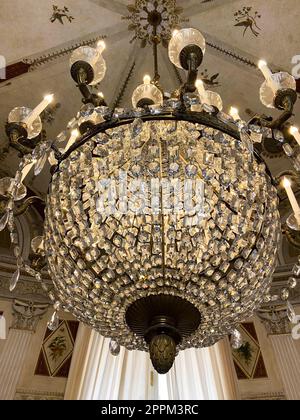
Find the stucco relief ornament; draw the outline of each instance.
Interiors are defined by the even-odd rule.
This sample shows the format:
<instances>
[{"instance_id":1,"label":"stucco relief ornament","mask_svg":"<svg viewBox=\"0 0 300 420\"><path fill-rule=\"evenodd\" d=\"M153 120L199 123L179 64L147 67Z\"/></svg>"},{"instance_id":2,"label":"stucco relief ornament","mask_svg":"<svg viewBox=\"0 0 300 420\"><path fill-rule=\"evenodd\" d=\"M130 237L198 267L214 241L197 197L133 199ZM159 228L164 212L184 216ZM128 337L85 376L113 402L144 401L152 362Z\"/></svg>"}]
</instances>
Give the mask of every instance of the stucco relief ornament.
<instances>
[{"instance_id":1,"label":"stucco relief ornament","mask_svg":"<svg viewBox=\"0 0 300 420\"><path fill-rule=\"evenodd\" d=\"M172 30L179 27L183 23L189 21L181 17L183 11L182 7L178 7L175 0L158 0L154 1L144 0L137 0L135 3L127 6L130 15L122 18L131 22L127 28L131 31L136 32L131 42L135 41L137 39L141 40L141 46L144 48L147 44L151 44L154 42L161 43L166 47L168 47L168 43L171 38ZM152 31L154 27L156 31Z\"/></svg>"}]
</instances>

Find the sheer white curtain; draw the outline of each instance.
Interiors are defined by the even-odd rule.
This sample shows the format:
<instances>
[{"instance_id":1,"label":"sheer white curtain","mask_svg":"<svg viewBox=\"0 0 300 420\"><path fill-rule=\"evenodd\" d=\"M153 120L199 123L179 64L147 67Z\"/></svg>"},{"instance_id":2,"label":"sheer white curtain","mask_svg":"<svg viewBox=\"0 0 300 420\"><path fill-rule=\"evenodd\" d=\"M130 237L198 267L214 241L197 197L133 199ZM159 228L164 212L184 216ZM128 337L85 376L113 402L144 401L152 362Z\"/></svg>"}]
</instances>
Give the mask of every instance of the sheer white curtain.
<instances>
[{"instance_id":1,"label":"sheer white curtain","mask_svg":"<svg viewBox=\"0 0 300 420\"><path fill-rule=\"evenodd\" d=\"M276 336L270 336L271 341L274 349L279 368L286 392L286 396L288 400L300 400L300 340L295 340L289 335L280 335Z\"/></svg>"},{"instance_id":2,"label":"sheer white curtain","mask_svg":"<svg viewBox=\"0 0 300 420\"><path fill-rule=\"evenodd\" d=\"M152 367L151 362L147 353L135 351L129 351L122 348L120 354L116 357L111 355L109 348L110 340L104 338L94 331L85 332L82 326L79 335L79 339L73 357L70 375L65 396L65 399L86 400L146 400L157 399L157 376ZM88 344L82 351L79 347L82 340L86 341L88 338Z\"/></svg>"},{"instance_id":3,"label":"sheer white curtain","mask_svg":"<svg viewBox=\"0 0 300 420\"><path fill-rule=\"evenodd\" d=\"M210 349L194 350L188 350L180 353L176 359L175 366L167 376L167 387L163 391L160 387L162 384L152 366L148 353L134 351L130 352L122 348L118 357L111 356L109 349L109 340L102 337L97 333L81 326L76 343L66 392L65 399L82 400L156 400L160 398L182 400L187 399L206 400L238 399L235 376L229 344L225 341Z\"/></svg>"},{"instance_id":4,"label":"sheer white curtain","mask_svg":"<svg viewBox=\"0 0 300 420\"><path fill-rule=\"evenodd\" d=\"M238 387L229 343L227 339L210 348L200 349L190 349L179 353L176 359L174 368L167 374L167 392L163 394L168 396L170 400L187 400L191 399L198 400L235 400L239 399Z\"/></svg>"}]
</instances>

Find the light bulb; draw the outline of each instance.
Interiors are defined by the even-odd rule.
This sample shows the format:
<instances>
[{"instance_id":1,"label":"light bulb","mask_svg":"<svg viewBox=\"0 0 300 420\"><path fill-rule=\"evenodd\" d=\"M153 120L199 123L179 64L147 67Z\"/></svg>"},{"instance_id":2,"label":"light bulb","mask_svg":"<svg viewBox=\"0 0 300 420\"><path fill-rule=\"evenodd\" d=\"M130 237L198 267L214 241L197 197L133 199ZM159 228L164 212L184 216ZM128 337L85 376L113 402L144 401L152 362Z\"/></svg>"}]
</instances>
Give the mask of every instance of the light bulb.
<instances>
[{"instance_id":1,"label":"light bulb","mask_svg":"<svg viewBox=\"0 0 300 420\"><path fill-rule=\"evenodd\" d=\"M291 135L295 135L295 134L299 133L299 131L297 127L293 126L291 127L290 128L290 133Z\"/></svg>"},{"instance_id":2,"label":"light bulb","mask_svg":"<svg viewBox=\"0 0 300 420\"><path fill-rule=\"evenodd\" d=\"M267 62L264 60L260 60L258 63L258 67L260 70L266 66L267 66Z\"/></svg>"},{"instance_id":3,"label":"light bulb","mask_svg":"<svg viewBox=\"0 0 300 420\"><path fill-rule=\"evenodd\" d=\"M231 107L229 113L232 118L236 121L236 120L240 120L239 112L237 108L233 107Z\"/></svg>"},{"instance_id":4,"label":"light bulb","mask_svg":"<svg viewBox=\"0 0 300 420\"><path fill-rule=\"evenodd\" d=\"M282 183L284 188L290 188L291 186L291 181L287 178L285 176Z\"/></svg>"},{"instance_id":5,"label":"light bulb","mask_svg":"<svg viewBox=\"0 0 300 420\"><path fill-rule=\"evenodd\" d=\"M100 53L101 54L106 48L106 44L103 40L99 40L101 41L98 41L97 45L97 49Z\"/></svg>"},{"instance_id":6,"label":"light bulb","mask_svg":"<svg viewBox=\"0 0 300 420\"><path fill-rule=\"evenodd\" d=\"M151 77L149 75L145 75L143 79L144 84L150 84L151 82Z\"/></svg>"},{"instance_id":7,"label":"light bulb","mask_svg":"<svg viewBox=\"0 0 300 420\"><path fill-rule=\"evenodd\" d=\"M44 98L44 100L48 102L49 104L53 101L54 97L54 95L52 94L48 94L50 95L46 95Z\"/></svg>"},{"instance_id":8,"label":"light bulb","mask_svg":"<svg viewBox=\"0 0 300 420\"><path fill-rule=\"evenodd\" d=\"M300 146L300 134L298 128L294 126L293 125L290 129L290 133L295 139Z\"/></svg>"},{"instance_id":9,"label":"light bulb","mask_svg":"<svg viewBox=\"0 0 300 420\"><path fill-rule=\"evenodd\" d=\"M80 134L78 129L74 129L73 131L72 129L71 135L73 138L76 137L80 136L78 135Z\"/></svg>"},{"instance_id":10,"label":"light bulb","mask_svg":"<svg viewBox=\"0 0 300 420\"><path fill-rule=\"evenodd\" d=\"M195 85L197 89L200 88L204 87L204 84L202 80L201 79L197 79L196 83L195 84Z\"/></svg>"}]
</instances>

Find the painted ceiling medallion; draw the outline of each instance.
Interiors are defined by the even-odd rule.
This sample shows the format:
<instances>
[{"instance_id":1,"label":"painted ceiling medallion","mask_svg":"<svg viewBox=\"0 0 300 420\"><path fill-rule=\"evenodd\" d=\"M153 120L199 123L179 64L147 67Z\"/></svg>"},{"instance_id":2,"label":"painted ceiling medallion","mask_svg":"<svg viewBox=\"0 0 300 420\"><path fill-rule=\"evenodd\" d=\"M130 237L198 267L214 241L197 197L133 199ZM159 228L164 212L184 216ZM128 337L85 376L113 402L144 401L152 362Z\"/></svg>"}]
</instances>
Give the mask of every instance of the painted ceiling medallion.
<instances>
[{"instance_id":1,"label":"painted ceiling medallion","mask_svg":"<svg viewBox=\"0 0 300 420\"><path fill-rule=\"evenodd\" d=\"M131 15L122 18L130 21L129 30L136 33L131 41L140 40L143 48L148 44L157 43L161 43L167 48L173 30L180 26L180 24L189 21L181 17L183 10L182 8L177 6L176 0L158 0L154 1L144 0L139 0L127 7Z\"/></svg>"}]
</instances>

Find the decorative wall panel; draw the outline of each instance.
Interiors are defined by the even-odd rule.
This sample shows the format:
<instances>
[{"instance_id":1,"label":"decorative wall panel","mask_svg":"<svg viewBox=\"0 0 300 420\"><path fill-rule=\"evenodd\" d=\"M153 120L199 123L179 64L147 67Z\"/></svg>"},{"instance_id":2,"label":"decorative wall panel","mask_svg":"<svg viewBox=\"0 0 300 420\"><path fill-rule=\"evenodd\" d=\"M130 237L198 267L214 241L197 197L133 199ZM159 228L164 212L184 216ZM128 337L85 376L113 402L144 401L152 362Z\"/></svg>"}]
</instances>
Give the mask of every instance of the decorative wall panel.
<instances>
[{"instance_id":1,"label":"decorative wall panel","mask_svg":"<svg viewBox=\"0 0 300 420\"><path fill-rule=\"evenodd\" d=\"M79 325L78 321L60 321L59 327L53 333L47 328L35 372L35 375L66 378L68 377L73 351Z\"/></svg>"},{"instance_id":2,"label":"decorative wall panel","mask_svg":"<svg viewBox=\"0 0 300 420\"><path fill-rule=\"evenodd\" d=\"M250 322L248 323L243 323L238 329L242 335L243 341L243 346L238 350L233 350L233 355L234 363L238 379L255 379L268 378L267 372L266 370L264 361L254 323Z\"/></svg>"}]
</instances>

